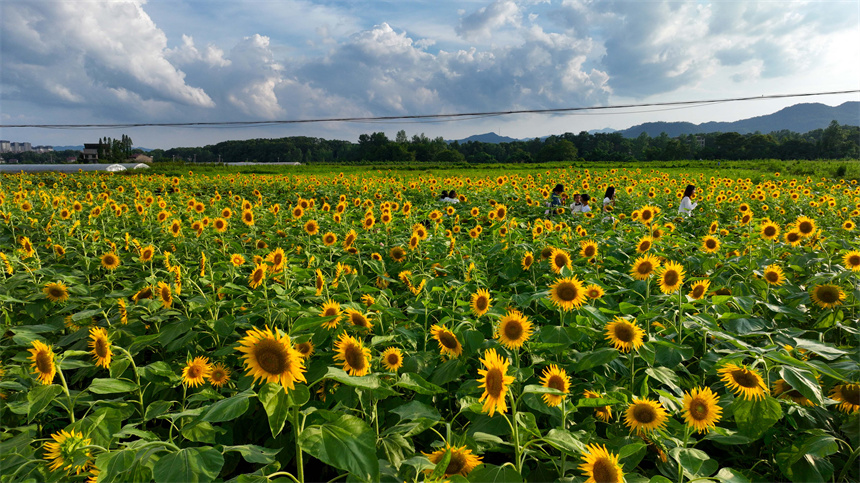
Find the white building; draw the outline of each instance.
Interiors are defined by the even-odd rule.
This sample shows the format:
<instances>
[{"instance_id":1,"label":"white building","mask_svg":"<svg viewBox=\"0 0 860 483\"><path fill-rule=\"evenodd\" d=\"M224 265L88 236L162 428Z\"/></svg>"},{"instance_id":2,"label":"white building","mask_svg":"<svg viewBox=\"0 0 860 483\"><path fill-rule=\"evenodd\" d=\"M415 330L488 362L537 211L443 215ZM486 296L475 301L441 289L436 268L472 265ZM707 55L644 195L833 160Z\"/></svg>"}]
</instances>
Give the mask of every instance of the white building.
<instances>
[{"instance_id":1,"label":"white building","mask_svg":"<svg viewBox=\"0 0 860 483\"><path fill-rule=\"evenodd\" d=\"M11 145L10 141L6 140L0 140L0 152L11 152Z\"/></svg>"}]
</instances>

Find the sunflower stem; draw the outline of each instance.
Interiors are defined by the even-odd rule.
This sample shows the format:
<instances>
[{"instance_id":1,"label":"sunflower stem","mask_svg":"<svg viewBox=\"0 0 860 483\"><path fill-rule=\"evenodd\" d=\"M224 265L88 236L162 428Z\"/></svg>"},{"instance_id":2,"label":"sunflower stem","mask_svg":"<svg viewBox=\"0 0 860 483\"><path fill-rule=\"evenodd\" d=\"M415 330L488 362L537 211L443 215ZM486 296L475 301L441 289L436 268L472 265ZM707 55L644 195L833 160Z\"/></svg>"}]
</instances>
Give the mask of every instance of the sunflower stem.
<instances>
[{"instance_id":1,"label":"sunflower stem","mask_svg":"<svg viewBox=\"0 0 860 483\"><path fill-rule=\"evenodd\" d=\"M299 443L299 438L300 430L298 422L298 406L293 406L291 410L292 415L292 424L293 428L296 453L296 460L298 476L297 482L304 483L305 479L304 479L303 456L301 447Z\"/></svg>"},{"instance_id":2,"label":"sunflower stem","mask_svg":"<svg viewBox=\"0 0 860 483\"><path fill-rule=\"evenodd\" d=\"M685 449L687 448L688 440L690 435L691 429L689 426L685 426L683 444L682 448ZM678 479L678 483L683 483L683 467L680 462L680 454L678 462L677 460L678 466L678 473L677 471Z\"/></svg>"},{"instance_id":3,"label":"sunflower stem","mask_svg":"<svg viewBox=\"0 0 860 483\"><path fill-rule=\"evenodd\" d=\"M145 408L143 394L139 373L133 358L129 352L123 348L116 346L117 350L123 353L129 361L133 369L133 370L138 388L138 392L140 408L141 420L141 429L145 428L145 416L144 418Z\"/></svg>"},{"instance_id":4,"label":"sunflower stem","mask_svg":"<svg viewBox=\"0 0 860 483\"><path fill-rule=\"evenodd\" d=\"M631 350L629 353L630 364L631 384L631 390L635 390L635 384L634 386L635 376L634 354L635 353Z\"/></svg>"},{"instance_id":5,"label":"sunflower stem","mask_svg":"<svg viewBox=\"0 0 860 483\"><path fill-rule=\"evenodd\" d=\"M561 423L562 430L566 431L566 417L567 413L566 408L566 397L562 401L562 418ZM567 456L566 452L562 452L561 469L559 477L563 479L565 475L566 460L566 456Z\"/></svg>"},{"instance_id":6,"label":"sunflower stem","mask_svg":"<svg viewBox=\"0 0 860 483\"><path fill-rule=\"evenodd\" d=\"M56 369L58 374L59 374L64 392L68 400L69 405L67 409L72 423L76 422L74 412L74 403L70 395L67 383L60 366L60 360L56 364Z\"/></svg>"}]
</instances>

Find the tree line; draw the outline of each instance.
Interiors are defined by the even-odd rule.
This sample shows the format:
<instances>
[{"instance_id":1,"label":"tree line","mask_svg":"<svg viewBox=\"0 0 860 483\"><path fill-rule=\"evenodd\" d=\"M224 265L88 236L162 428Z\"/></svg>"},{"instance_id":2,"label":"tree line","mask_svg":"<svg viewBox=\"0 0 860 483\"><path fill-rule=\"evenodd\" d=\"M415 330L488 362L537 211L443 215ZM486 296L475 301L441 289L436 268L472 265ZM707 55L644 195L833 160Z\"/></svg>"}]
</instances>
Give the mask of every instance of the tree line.
<instances>
[{"instance_id":1,"label":"tree line","mask_svg":"<svg viewBox=\"0 0 860 483\"><path fill-rule=\"evenodd\" d=\"M228 141L202 147L181 147L164 150L157 149L148 153L156 162L173 161L211 163L257 162L261 163L294 162L305 164L333 163L346 164L376 163L380 162L403 164L414 162L447 164L520 163L539 163L557 161L669 161L690 159L727 160L776 159L782 160L860 159L860 127L840 124L834 120L827 128L800 133L784 130L768 133L739 134L735 132L682 135L670 138L665 132L654 138L645 133L633 138L626 138L620 133L572 133L498 144L474 141L449 143L440 137L431 139L422 134L410 137L401 129L392 140L383 131L360 135L358 143L302 136L271 139ZM109 162L120 161L141 150L132 149L132 139L125 135L120 139L100 138L100 159ZM48 154L26 153L21 162L44 163L63 160L60 153Z\"/></svg>"},{"instance_id":2,"label":"tree line","mask_svg":"<svg viewBox=\"0 0 860 483\"><path fill-rule=\"evenodd\" d=\"M360 135L358 143L301 136L275 139L255 139L244 141L228 141L203 147L156 150L149 153L156 161L237 162L299 162L305 164L324 163L405 162L460 163L536 163L556 161L666 161L692 159L748 160L753 159L807 160L820 159L860 159L860 127L843 125L833 121L827 128L814 130L803 134L784 130L768 133L741 134L734 132L682 135L672 138L664 133L654 138L644 133L635 138L626 138L620 133L568 133L530 140L496 144L476 141L447 143L442 137L431 139L423 134L410 137L402 129L392 140L383 131Z\"/></svg>"}]
</instances>

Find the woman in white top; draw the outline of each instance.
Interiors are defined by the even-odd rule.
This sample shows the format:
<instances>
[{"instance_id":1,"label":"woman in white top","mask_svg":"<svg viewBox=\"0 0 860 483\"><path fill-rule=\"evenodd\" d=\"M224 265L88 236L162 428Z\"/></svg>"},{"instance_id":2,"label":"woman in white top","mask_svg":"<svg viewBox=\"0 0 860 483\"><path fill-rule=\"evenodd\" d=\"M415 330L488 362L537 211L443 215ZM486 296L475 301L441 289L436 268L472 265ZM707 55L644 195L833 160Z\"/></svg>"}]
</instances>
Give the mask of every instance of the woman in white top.
<instances>
[{"instance_id":1,"label":"woman in white top","mask_svg":"<svg viewBox=\"0 0 860 483\"><path fill-rule=\"evenodd\" d=\"M582 211L581 210L582 205L581 200L581 196L579 193L575 193L573 197L573 203L570 205L571 213L572 214Z\"/></svg>"},{"instance_id":2,"label":"woman in white top","mask_svg":"<svg viewBox=\"0 0 860 483\"><path fill-rule=\"evenodd\" d=\"M690 200L695 196L695 186L691 185L687 185L684 192L684 195L681 201L678 211L679 215L686 215L689 217L694 209L697 207L698 203L694 203Z\"/></svg>"},{"instance_id":3,"label":"woman in white top","mask_svg":"<svg viewBox=\"0 0 860 483\"><path fill-rule=\"evenodd\" d=\"M608 186L603 201L603 212L608 214L603 218L604 223L613 220L611 213L614 208L615 204L615 188L612 186Z\"/></svg>"},{"instance_id":4,"label":"woman in white top","mask_svg":"<svg viewBox=\"0 0 860 483\"><path fill-rule=\"evenodd\" d=\"M590 213L591 209L589 205L590 197L588 194L582 194L580 198L582 204L579 211L584 213L589 211Z\"/></svg>"},{"instance_id":5,"label":"woman in white top","mask_svg":"<svg viewBox=\"0 0 860 483\"><path fill-rule=\"evenodd\" d=\"M453 204L457 204L460 201L457 194L454 190L450 190L447 195L447 196L441 199L441 201L446 202Z\"/></svg>"}]
</instances>

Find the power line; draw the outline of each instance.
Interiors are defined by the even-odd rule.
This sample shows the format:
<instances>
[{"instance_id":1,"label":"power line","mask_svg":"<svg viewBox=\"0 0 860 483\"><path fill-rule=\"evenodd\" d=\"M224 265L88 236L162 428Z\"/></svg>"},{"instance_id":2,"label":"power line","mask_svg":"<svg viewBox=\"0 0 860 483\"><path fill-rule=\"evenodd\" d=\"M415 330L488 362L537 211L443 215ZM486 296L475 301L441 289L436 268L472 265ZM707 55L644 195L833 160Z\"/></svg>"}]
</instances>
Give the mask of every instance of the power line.
<instances>
[{"instance_id":1,"label":"power line","mask_svg":"<svg viewBox=\"0 0 860 483\"><path fill-rule=\"evenodd\" d=\"M332 122L445 122L459 120L468 120L486 117L525 114L573 114L585 111L602 111L654 107L706 105L720 103L789 98L860 93L860 89L851 90L793 94L781 94L694 101L682 101L604 106L576 107L544 109L532 109L463 113L362 117L326 118L287 120L248 121L195 122L173 123L124 123L102 124L0 124L0 128L84 129L95 128L167 127L247 127Z\"/></svg>"}]
</instances>

